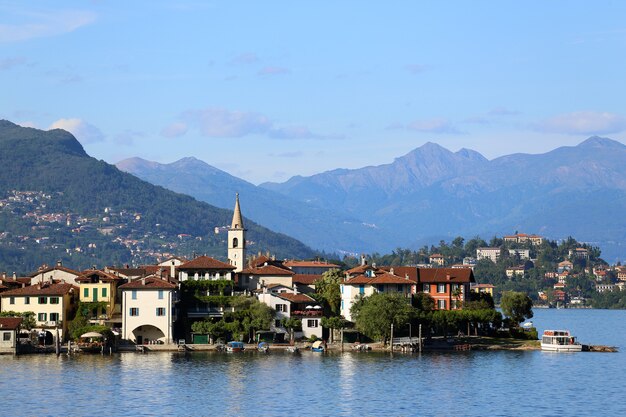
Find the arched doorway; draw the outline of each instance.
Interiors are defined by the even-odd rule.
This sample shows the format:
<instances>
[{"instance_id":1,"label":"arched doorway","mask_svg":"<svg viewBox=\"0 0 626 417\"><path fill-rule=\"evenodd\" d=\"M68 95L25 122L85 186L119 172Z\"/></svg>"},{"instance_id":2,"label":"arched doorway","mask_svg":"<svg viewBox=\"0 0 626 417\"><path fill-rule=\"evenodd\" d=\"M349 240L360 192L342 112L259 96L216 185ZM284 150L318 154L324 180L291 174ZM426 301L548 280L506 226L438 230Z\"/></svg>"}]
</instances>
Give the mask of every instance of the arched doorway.
<instances>
[{"instance_id":1,"label":"arched doorway","mask_svg":"<svg viewBox=\"0 0 626 417\"><path fill-rule=\"evenodd\" d=\"M160 329L152 325L142 325L144 326L139 326L132 331L132 340L137 344L147 344L157 342L163 343L167 343L167 341L164 332Z\"/></svg>"}]
</instances>

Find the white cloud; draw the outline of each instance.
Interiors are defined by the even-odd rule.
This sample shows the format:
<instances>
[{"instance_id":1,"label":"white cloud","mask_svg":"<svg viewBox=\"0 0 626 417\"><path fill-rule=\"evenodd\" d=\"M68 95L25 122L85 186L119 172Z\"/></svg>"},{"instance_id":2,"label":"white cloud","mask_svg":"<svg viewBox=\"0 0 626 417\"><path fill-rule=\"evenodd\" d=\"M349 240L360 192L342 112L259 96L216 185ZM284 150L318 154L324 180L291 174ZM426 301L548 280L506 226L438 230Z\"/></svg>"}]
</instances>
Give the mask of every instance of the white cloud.
<instances>
[{"instance_id":1,"label":"white cloud","mask_svg":"<svg viewBox=\"0 0 626 417\"><path fill-rule=\"evenodd\" d=\"M255 134L263 134L268 132L272 126L272 122L266 117L257 113L237 111L231 111L224 109L216 107L199 110L192 110L188 111L183 114L183 119L196 126L204 136L221 138L226 137L232 138Z\"/></svg>"},{"instance_id":2,"label":"white cloud","mask_svg":"<svg viewBox=\"0 0 626 417\"><path fill-rule=\"evenodd\" d=\"M161 136L169 138L179 137L183 135L187 132L188 128L186 124L181 122L175 122L166 127L161 130Z\"/></svg>"},{"instance_id":3,"label":"white cloud","mask_svg":"<svg viewBox=\"0 0 626 417\"><path fill-rule=\"evenodd\" d=\"M217 107L210 107L205 109L189 110L183 113L180 118L182 121L175 122L162 130L161 135L168 137L175 137L180 136L192 128L198 129L203 136L214 138L238 138L253 135L262 135L274 139L343 139L341 135L322 135L314 132L304 126L280 126L264 115L256 112L235 111Z\"/></svg>"},{"instance_id":4,"label":"white cloud","mask_svg":"<svg viewBox=\"0 0 626 417\"><path fill-rule=\"evenodd\" d=\"M75 118L70 119L60 119L52 123L48 129L62 129L71 133L83 144L99 142L104 140L104 136L98 128L88 123L81 119Z\"/></svg>"},{"instance_id":5,"label":"white cloud","mask_svg":"<svg viewBox=\"0 0 626 417\"><path fill-rule=\"evenodd\" d=\"M0 24L0 42L14 42L27 40L35 38L54 36L70 32L92 23L96 20L96 16L93 12L69 10L59 11L46 10L44 11L15 12L9 13L11 20L22 20L18 23L6 24Z\"/></svg>"},{"instance_id":6,"label":"white cloud","mask_svg":"<svg viewBox=\"0 0 626 417\"><path fill-rule=\"evenodd\" d=\"M626 118L614 113L606 112L581 111L558 115L544 120L538 123L535 127L536 130L549 133L560 133L576 135L596 135L616 133L626 130Z\"/></svg>"}]
</instances>

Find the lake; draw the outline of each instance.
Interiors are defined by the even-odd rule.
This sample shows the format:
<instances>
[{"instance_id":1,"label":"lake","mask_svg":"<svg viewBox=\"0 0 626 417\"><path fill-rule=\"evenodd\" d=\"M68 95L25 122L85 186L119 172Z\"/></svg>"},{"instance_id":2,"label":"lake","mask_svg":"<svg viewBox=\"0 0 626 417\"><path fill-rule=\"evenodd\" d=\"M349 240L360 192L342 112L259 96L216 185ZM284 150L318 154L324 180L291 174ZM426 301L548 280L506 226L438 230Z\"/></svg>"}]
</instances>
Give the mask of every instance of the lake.
<instances>
[{"instance_id":1,"label":"lake","mask_svg":"<svg viewBox=\"0 0 626 417\"><path fill-rule=\"evenodd\" d=\"M293 416L573 416L626 416L626 402L623 397L626 374L626 311L592 310L537 310L533 321L540 332L547 328L568 328L583 343L619 346L620 353L587 353L561 354L536 351L483 351L415 354L363 353L346 352L326 355L308 352L295 356L283 352L234 354L216 353L124 353L111 356L90 355L60 356L50 355L0 356L0 384L3 394L3 415L28 416L81 416L85 415L124 416L150 415Z\"/></svg>"}]
</instances>

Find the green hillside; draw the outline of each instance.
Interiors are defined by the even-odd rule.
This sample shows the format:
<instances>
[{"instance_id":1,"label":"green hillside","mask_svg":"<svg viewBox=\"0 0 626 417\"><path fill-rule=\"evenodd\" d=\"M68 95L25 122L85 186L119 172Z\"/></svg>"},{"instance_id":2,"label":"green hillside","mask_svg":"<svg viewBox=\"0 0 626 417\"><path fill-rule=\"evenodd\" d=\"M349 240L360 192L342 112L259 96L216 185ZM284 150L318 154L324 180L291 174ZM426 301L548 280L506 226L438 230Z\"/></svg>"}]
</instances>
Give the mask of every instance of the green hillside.
<instances>
[{"instance_id":1,"label":"green hillside","mask_svg":"<svg viewBox=\"0 0 626 417\"><path fill-rule=\"evenodd\" d=\"M229 225L232 215L232 211L220 209L148 183L119 170L114 166L88 156L78 141L69 133L59 129L48 131L21 127L7 121L0 121L0 193L0 271L26 273L45 262L50 263L60 259L73 268L85 268L94 265L152 262L160 254L176 254L189 257L202 253L224 259L226 254L226 234L223 227ZM247 221L249 252L270 251L277 256L302 258L314 256L314 252L299 241ZM220 228L220 233L215 233L215 227Z\"/></svg>"}]
</instances>

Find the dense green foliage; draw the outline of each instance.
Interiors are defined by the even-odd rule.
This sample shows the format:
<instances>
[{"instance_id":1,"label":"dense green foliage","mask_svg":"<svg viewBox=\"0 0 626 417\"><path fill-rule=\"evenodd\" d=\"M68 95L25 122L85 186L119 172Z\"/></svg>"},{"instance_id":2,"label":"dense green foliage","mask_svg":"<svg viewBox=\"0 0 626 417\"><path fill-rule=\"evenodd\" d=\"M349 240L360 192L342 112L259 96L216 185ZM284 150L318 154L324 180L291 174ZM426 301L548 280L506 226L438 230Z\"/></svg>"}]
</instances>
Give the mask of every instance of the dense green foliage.
<instances>
[{"instance_id":1,"label":"dense green foliage","mask_svg":"<svg viewBox=\"0 0 626 417\"><path fill-rule=\"evenodd\" d=\"M23 329L30 330L36 326L35 313L31 311L20 313L12 311L5 311L0 313L0 317L22 317L23 320L20 326Z\"/></svg>"},{"instance_id":2,"label":"dense green foliage","mask_svg":"<svg viewBox=\"0 0 626 417\"><path fill-rule=\"evenodd\" d=\"M323 273L322 277L315 281L315 285L316 299L324 304L325 311L331 315L338 315L340 307L341 301L340 284L343 279L343 272L335 269Z\"/></svg>"},{"instance_id":3,"label":"dense green foliage","mask_svg":"<svg viewBox=\"0 0 626 417\"><path fill-rule=\"evenodd\" d=\"M224 233L214 234L214 228L229 225L233 213L147 183L104 162L89 157L71 134L58 129L47 132L18 126L7 121L0 121L0 165L8 169L0 170L0 199L7 198L12 190L43 192L49 197L32 208L15 203L0 211L0 230L5 233L0 240L0 270L29 272L45 262L50 263L60 259L75 268L86 269L94 264L103 265L155 262L153 253L172 253L191 258L194 253L204 253L223 259L227 253ZM259 248L270 251L280 257L307 258L315 255L313 251L301 243L282 234L274 233L250 221L246 221L250 251ZM43 223L23 213L24 207L29 212L43 214L63 214L63 221ZM78 218L86 219L78 233L76 222ZM65 224L66 215L75 222L69 226ZM36 243L42 236L47 239ZM111 229L103 233L102 227ZM131 247L123 242L133 242ZM90 251L89 244L96 245Z\"/></svg>"},{"instance_id":4,"label":"dense green foliage","mask_svg":"<svg viewBox=\"0 0 626 417\"><path fill-rule=\"evenodd\" d=\"M234 312L227 312L222 319L217 320L209 318L192 324L191 328L194 333L208 334L215 338L231 338L235 340L243 340L249 342L254 340L254 333L259 330L269 330L276 313L272 308L252 297L234 296L228 303L234 307Z\"/></svg>"},{"instance_id":5,"label":"dense green foliage","mask_svg":"<svg viewBox=\"0 0 626 417\"><path fill-rule=\"evenodd\" d=\"M358 330L373 339L386 341L390 337L391 331L391 324L397 327L403 327L416 317L416 311L409 303L410 299L398 294L376 293L368 297L363 298L362 301L354 304L351 310L351 314Z\"/></svg>"},{"instance_id":6,"label":"dense green foliage","mask_svg":"<svg viewBox=\"0 0 626 417\"><path fill-rule=\"evenodd\" d=\"M533 317L532 307L534 302L525 293L519 292L507 291L502 294L501 303L501 308L504 314L508 317L517 325L526 319L529 319Z\"/></svg>"}]
</instances>

